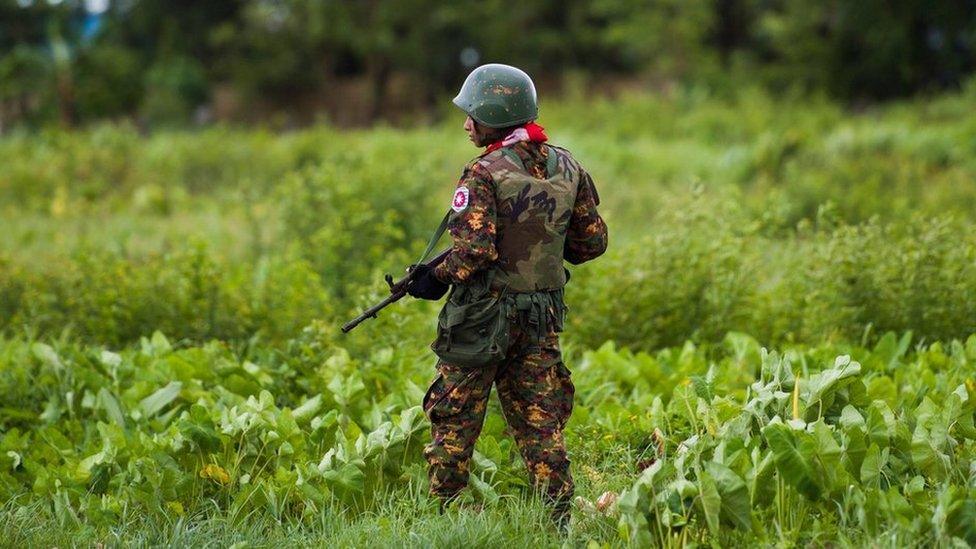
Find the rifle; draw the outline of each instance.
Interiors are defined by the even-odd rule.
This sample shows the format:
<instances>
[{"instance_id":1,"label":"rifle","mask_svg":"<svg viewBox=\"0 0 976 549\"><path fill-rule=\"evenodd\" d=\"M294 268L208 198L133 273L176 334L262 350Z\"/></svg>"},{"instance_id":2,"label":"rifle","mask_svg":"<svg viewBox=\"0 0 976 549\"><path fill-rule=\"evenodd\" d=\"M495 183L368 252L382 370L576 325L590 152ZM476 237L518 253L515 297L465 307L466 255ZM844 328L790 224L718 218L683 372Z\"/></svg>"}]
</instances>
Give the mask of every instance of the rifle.
<instances>
[{"instance_id":1,"label":"rifle","mask_svg":"<svg viewBox=\"0 0 976 549\"><path fill-rule=\"evenodd\" d=\"M389 286L390 291L390 295L378 303L364 310L359 316L343 325L341 329L343 333L347 333L369 318L376 318L378 312L403 298L407 293L406 289L416 278L416 270L414 266L407 269L407 275L395 282L390 274L385 274L384 279ZM451 248L448 248L430 260L427 264L432 268L442 263L449 253Z\"/></svg>"}]
</instances>

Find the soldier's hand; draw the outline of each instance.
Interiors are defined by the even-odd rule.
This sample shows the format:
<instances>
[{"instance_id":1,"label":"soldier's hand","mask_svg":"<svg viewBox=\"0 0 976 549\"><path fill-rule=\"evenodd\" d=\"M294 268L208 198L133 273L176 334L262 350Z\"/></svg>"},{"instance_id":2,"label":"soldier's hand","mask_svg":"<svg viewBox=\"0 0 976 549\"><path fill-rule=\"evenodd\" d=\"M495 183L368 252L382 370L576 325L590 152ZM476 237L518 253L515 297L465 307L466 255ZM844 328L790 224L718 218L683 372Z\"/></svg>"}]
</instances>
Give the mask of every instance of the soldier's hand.
<instances>
[{"instance_id":1,"label":"soldier's hand","mask_svg":"<svg viewBox=\"0 0 976 549\"><path fill-rule=\"evenodd\" d=\"M433 273L433 268L428 265L421 264L414 267L413 272L415 273L413 281L406 288L407 293L415 298L431 300L438 300L448 291L449 285L437 279Z\"/></svg>"}]
</instances>

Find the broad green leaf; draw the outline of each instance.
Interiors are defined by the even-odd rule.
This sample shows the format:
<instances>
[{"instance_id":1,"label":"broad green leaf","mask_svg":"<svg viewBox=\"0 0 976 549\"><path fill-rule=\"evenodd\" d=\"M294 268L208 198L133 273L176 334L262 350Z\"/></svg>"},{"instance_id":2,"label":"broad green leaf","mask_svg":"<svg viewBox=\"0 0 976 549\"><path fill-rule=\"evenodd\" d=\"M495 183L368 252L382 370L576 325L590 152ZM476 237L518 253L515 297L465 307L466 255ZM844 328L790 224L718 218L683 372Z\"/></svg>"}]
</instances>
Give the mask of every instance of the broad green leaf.
<instances>
[{"instance_id":1,"label":"broad green leaf","mask_svg":"<svg viewBox=\"0 0 976 549\"><path fill-rule=\"evenodd\" d=\"M860 470L860 479L862 484L870 486L877 486L878 481L883 464L880 450L877 444L872 443L868 448L863 459Z\"/></svg>"},{"instance_id":2,"label":"broad green leaf","mask_svg":"<svg viewBox=\"0 0 976 549\"><path fill-rule=\"evenodd\" d=\"M839 421L840 425L845 431L856 428L865 428L866 424L865 420L861 414L857 410L854 406L848 405L843 408Z\"/></svg>"},{"instance_id":3,"label":"broad green leaf","mask_svg":"<svg viewBox=\"0 0 976 549\"><path fill-rule=\"evenodd\" d=\"M125 432L122 426L102 422L98 422L96 427L103 442L103 446L107 451L114 452L123 449L127 447L127 441Z\"/></svg>"},{"instance_id":4,"label":"broad green leaf","mask_svg":"<svg viewBox=\"0 0 976 549\"><path fill-rule=\"evenodd\" d=\"M155 331L150 338L143 337L140 341L142 354L151 357L160 357L172 351L172 346L166 337L160 331Z\"/></svg>"},{"instance_id":5,"label":"broad green leaf","mask_svg":"<svg viewBox=\"0 0 976 549\"><path fill-rule=\"evenodd\" d=\"M271 410L275 408L275 401L274 396L270 392L266 390L262 390L259 394L256 404L256 409L263 412L264 411Z\"/></svg>"},{"instance_id":6,"label":"broad green leaf","mask_svg":"<svg viewBox=\"0 0 976 549\"><path fill-rule=\"evenodd\" d=\"M844 445L842 449L841 459L844 464L847 471L855 478L860 478L860 471L867 447L868 440L864 430L858 426L844 431L842 437Z\"/></svg>"},{"instance_id":7,"label":"broad green leaf","mask_svg":"<svg viewBox=\"0 0 976 549\"><path fill-rule=\"evenodd\" d=\"M913 433L911 443L911 458L914 465L928 476L935 479L944 479L948 472L949 462L949 457L943 453L933 445L931 433L921 425L918 425Z\"/></svg>"},{"instance_id":8,"label":"broad green leaf","mask_svg":"<svg viewBox=\"0 0 976 549\"><path fill-rule=\"evenodd\" d=\"M976 400L975 395L971 395L965 384L960 384L952 393L959 398L960 404L959 410L953 419L954 433L971 440L976 440Z\"/></svg>"},{"instance_id":9,"label":"broad green leaf","mask_svg":"<svg viewBox=\"0 0 976 549\"><path fill-rule=\"evenodd\" d=\"M912 496L919 493L923 491L925 487L925 479L920 475L916 475L906 484L904 486L904 495L908 496Z\"/></svg>"},{"instance_id":10,"label":"broad green leaf","mask_svg":"<svg viewBox=\"0 0 976 549\"><path fill-rule=\"evenodd\" d=\"M896 433L896 420L894 414L884 401L874 401L868 410L867 421L868 435L872 442L883 448L889 446L891 439L895 437Z\"/></svg>"},{"instance_id":11,"label":"broad green leaf","mask_svg":"<svg viewBox=\"0 0 976 549\"><path fill-rule=\"evenodd\" d=\"M149 417L153 416L178 397L182 388L182 383L174 380L164 387L156 391L152 394L141 400L139 405L145 416Z\"/></svg>"},{"instance_id":12,"label":"broad green leaf","mask_svg":"<svg viewBox=\"0 0 976 549\"><path fill-rule=\"evenodd\" d=\"M336 402L344 408L350 406L361 392L365 390L365 386L361 378L358 374L354 373L347 378L337 375L330 382L327 387L331 391Z\"/></svg>"},{"instance_id":13,"label":"broad green leaf","mask_svg":"<svg viewBox=\"0 0 976 549\"><path fill-rule=\"evenodd\" d=\"M714 536L720 535L720 526L721 498L714 480L706 471L701 471L698 479L699 497L699 501L706 524Z\"/></svg>"},{"instance_id":14,"label":"broad green leaf","mask_svg":"<svg viewBox=\"0 0 976 549\"><path fill-rule=\"evenodd\" d=\"M735 362L741 364L755 364L761 360L760 350L761 346L753 336L738 332L728 332L723 340L723 345L730 349Z\"/></svg>"},{"instance_id":15,"label":"broad green leaf","mask_svg":"<svg viewBox=\"0 0 976 549\"><path fill-rule=\"evenodd\" d=\"M690 379L696 395L707 402L711 402L714 396L714 390L713 383L702 376L691 376Z\"/></svg>"},{"instance_id":16,"label":"broad green leaf","mask_svg":"<svg viewBox=\"0 0 976 549\"><path fill-rule=\"evenodd\" d=\"M192 441L204 452L216 452L220 447L221 441L208 417L201 417L201 412L197 411L196 413L191 413L191 418L179 421L179 428L184 437ZM202 409L203 407L199 405L193 405L193 409ZM207 414L204 410L202 414Z\"/></svg>"},{"instance_id":17,"label":"broad green leaf","mask_svg":"<svg viewBox=\"0 0 976 549\"><path fill-rule=\"evenodd\" d=\"M107 350L103 350L100 355L100 360L102 364L111 368L118 368L122 363L122 359L120 355L116 353Z\"/></svg>"},{"instance_id":18,"label":"broad green leaf","mask_svg":"<svg viewBox=\"0 0 976 549\"><path fill-rule=\"evenodd\" d=\"M424 413L421 406L414 406L401 412L397 426L399 430L405 434L410 435L423 428Z\"/></svg>"},{"instance_id":19,"label":"broad green leaf","mask_svg":"<svg viewBox=\"0 0 976 549\"><path fill-rule=\"evenodd\" d=\"M822 414L830 403L835 392L859 375L861 371L861 366L858 362L852 361L850 356L846 355L836 357L834 366L811 376L805 383L806 388L803 392L805 408L801 416L812 421L818 414Z\"/></svg>"},{"instance_id":20,"label":"broad green leaf","mask_svg":"<svg viewBox=\"0 0 976 549\"><path fill-rule=\"evenodd\" d=\"M390 435L393 429L392 423L388 422L384 422L376 429L369 433L366 437L365 450L360 452L363 458L368 458L390 447Z\"/></svg>"},{"instance_id":21,"label":"broad green leaf","mask_svg":"<svg viewBox=\"0 0 976 549\"><path fill-rule=\"evenodd\" d=\"M302 435L300 428L291 411L287 409L283 409L278 412L275 418L274 424L276 429L282 437L287 439L290 438L299 437Z\"/></svg>"},{"instance_id":22,"label":"broad green leaf","mask_svg":"<svg viewBox=\"0 0 976 549\"><path fill-rule=\"evenodd\" d=\"M161 355L171 351L172 347L165 335L158 331L157 331L152 334L151 343L156 353Z\"/></svg>"},{"instance_id":23,"label":"broad green leaf","mask_svg":"<svg viewBox=\"0 0 976 549\"><path fill-rule=\"evenodd\" d=\"M31 345L31 350L35 357L39 359L44 364L57 370L61 370L64 369L64 365L56 351L49 345L38 342Z\"/></svg>"},{"instance_id":24,"label":"broad green leaf","mask_svg":"<svg viewBox=\"0 0 976 549\"><path fill-rule=\"evenodd\" d=\"M721 518L739 528L750 530L752 526L750 495L745 483L739 475L723 464L712 461L705 464L706 471L713 479L721 498Z\"/></svg>"},{"instance_id":25,"label":"broad green leaf","mask_svg":"<svg viewBox=\"0 0 976 549\"><path fill-rule=\"evenodd\" d=\"M311 430L315 431L321 429L327 429L337 424L339 415L337 410L333 409L324 415L314 417L310 423Z\"/></svg>"},{"instance_id":26,"label":"broad green leaf","mask_svg":"<svg viewBox=\"0 0 976 549\"><path fill-rule=\"evenodd\" d=\"M816 442L814 458L810 461L815 464L815 468L821 471L822 485L830 490L836 490L844 488L847 484L845 475L846 471L841 465L842 449L835 439L832 430L820 419L813 427L813 437Z\"/></svg>"},{"instance_id":27,"label":"broad green leaf","mask_svg":"<svg viewBox=\"0 0 976 549\"><path fill-rule=\"evenodd\" d=\"M937 506L932 517L932 521L939 530L963 540L971 545L976 545L976 488L969 488L967 493L966 487L948 486L939 494Z\"/></svg>"},{"instance_id":28,"label":"broad green leaf","mask_svg":"<svg viewBox=\"0 0 976 549\"><path fill-rule=\"evenodd\" d=\"M85 458L78 463L77 468L77 472L81 479L87 480L91 473L92 468L96 465L102 463L106 460L106 451L102 450Z\"/></svg>"},{"instance_id":29,"label":"broad green leaf","mask_svg":"<svg viewBox=\"0 0 976 549\"><path fill-rule=\"evenodd\" d=\"M365 486L365 477L362 471L357 467L349 462L336 469L326 470L322 475L327 481L335 485L356 493L362 493Z\"/></svg>"},{"instance_id":30,"label":"broad green leaf","mask_svg":"<svg viewBox=\"0 0 976 549\"><path fill-rule=\"evenodd\" d=\"M894 381L889 376L878 376L871 379L867 385L867 393L872 400L883 400L891 406L897 405L898 389Z\"/></svg>"},{"instance_id":31,"label":"broad green leaf","mask_svg":"<svg viewBox=\"0 0 976 549\"><path fill-rule=\"evenodd\" d=\"M819 483L817 473L809 461L815 456L809 455L804 455L801 451L790 428L782 423L774 423L769 425L762 431L772 451L775 463L782 478L801 493L810 499L815 500L820 498L822 491L822 487Z\"/></svg>"},{"instance_id":32,"label":"broad green leaf","mask_svg":"<svg viewBox=\"0 0 976 549\"><path fill-rule=\"evenodd\" d=\"M476 449L473 453L471 462L473 470L486 472L493 474L498 471L498 467L496 463L477 450Z\"/></svg>"},{"instance_id":33,"label":"broad green leaf","mask_svg":"<svg viewBox=\"0 0 976 549\"><path fill-rule=\"evenodd\" d=\"M108 418L120 426L125 426L125 418L118 400L103 386L99 391L97 397L99 407L105 412Z\"/></svg>"},{"instance_id":34,"label":"broad green leaf","mask_svg":"<svg viewBox=\"0 0 976 549\"><path fill-rule=\"evenodd\" d=\"M776 468L772 452L767 450L761 450L758 447L753 450L752 461L755 466L748 471L747 476L749 481L751 502L753 506L765 504L772 500L775 492L775 484L772 480ZM762 458L757 457L762 453Z\"/></svg>"},{"instance_id":35,"label":"broad green leaf","mask_svg":"<svg viewBox=\"0 0 976 549\"><path fill-rule=\"evenodd\" d=\"M641 472L641 474L633 486L638 487L644 487L649 488L655 492L659 491L665 482L665 478L669 472L673 472L673 467L665 460L657 460Z\"/></svg>"},{"instance_id":36,"label":"broad green leaf","mask_svg":"<svg viewBox=\"0 0 976 549\"><path fill-rule=\"evenodd\" d=\"M909 348L912 337L912 331L907 331L899 339L894 332L887 332L877 343L872 353L878 358L886 370L890 371L894 369L898 366L900 360L905 354Z\"/></svg>"},{"instance_id":37,"label":"broad green leaf","mask_svg":"<svg viewBox=\"0 0 976 549\"><path fill-rule=\"evenodd\" d=\"M46 423L54 423L60 420L63 410L60 394L54 393L49 397L44 409L40 415L39 418Z\"/></svg>"},{"instance_id":38,"label":"broad green leaf","mask_svg":"<svg viewBox=\"0 0 976 549\"><path fill-rule=\"evenodd\" d=\"M495 505L499 500L499 496L493 486L484 480L479 475L473 474L469 476L469 481L472 488L482 501L489 505Z\"/></svg>"},{"instance_id":39,"label":"broad green leaf","mask_svg":"<svg viewBox=\"0 0 976 549\"><path fill-rule=\"evenodd\" d=\"M304 421L309 419L318 412L322 405L322 395L318 394L312 398L307 400L301 405L294 409L292 413L293 418L297 421Z\"/></svg>"}]
</instances>

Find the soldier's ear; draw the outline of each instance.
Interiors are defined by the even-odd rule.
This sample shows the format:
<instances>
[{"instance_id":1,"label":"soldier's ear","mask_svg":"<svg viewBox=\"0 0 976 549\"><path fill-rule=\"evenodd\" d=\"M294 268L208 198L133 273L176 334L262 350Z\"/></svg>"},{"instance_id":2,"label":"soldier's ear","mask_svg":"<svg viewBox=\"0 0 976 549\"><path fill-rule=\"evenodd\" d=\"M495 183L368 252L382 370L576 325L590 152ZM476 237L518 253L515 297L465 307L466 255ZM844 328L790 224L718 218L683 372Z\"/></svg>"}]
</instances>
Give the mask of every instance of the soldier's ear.
<instances>
[{"instance_id":1,"label":"soldier's ear","mask_svg":"<svg viewBox=\"0 0 976 549\"><path fill-rule=\"evenodd\" d=\"M481 146L485 145L490 142L490 136L492 129L482 125L476 121L473 121L474 126L476 135L478 139L478 145Z\"/></svg>"},{"instance_id":2,"label":"soldier's ear","mask_svg":"<svg viewBox=\"0 0 976 549\"><path fill-rule=\"evenodd\" d=\"M482 145L486 145L502 139L506 135L502 130L485 126L475 121L475 126L478 137Z\"/></svg>"}]
</instances>

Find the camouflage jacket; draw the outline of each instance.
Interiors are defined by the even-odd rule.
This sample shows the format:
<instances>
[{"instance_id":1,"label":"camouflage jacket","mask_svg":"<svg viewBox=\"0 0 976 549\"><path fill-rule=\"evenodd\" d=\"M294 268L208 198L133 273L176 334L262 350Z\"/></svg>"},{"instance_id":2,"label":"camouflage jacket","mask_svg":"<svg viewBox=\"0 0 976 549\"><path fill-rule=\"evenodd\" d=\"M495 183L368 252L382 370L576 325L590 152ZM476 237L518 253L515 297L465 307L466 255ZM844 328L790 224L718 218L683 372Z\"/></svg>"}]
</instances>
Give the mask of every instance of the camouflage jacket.
<instances>
[{"instance_id":1,"label":"camouflage jacket","mask_svg":"<svg viewBox=\"0 0 976 549\"><path fill-rule=\"evenodd\" d=\"M532 142L521 142L480 156L467 165L458 183L452 202L452 213L448 227L453 239L453 248L446 260L435 269L435 276L446 283L463 284L477 273L494 268L496 285L506 285L513 292L527 292L561 288L565 282L562 259L577 264L596 258L606 250L608 236L607 227L597 210L599 198L591 177L565 149Z\"/></svg>"}]
</instances>

